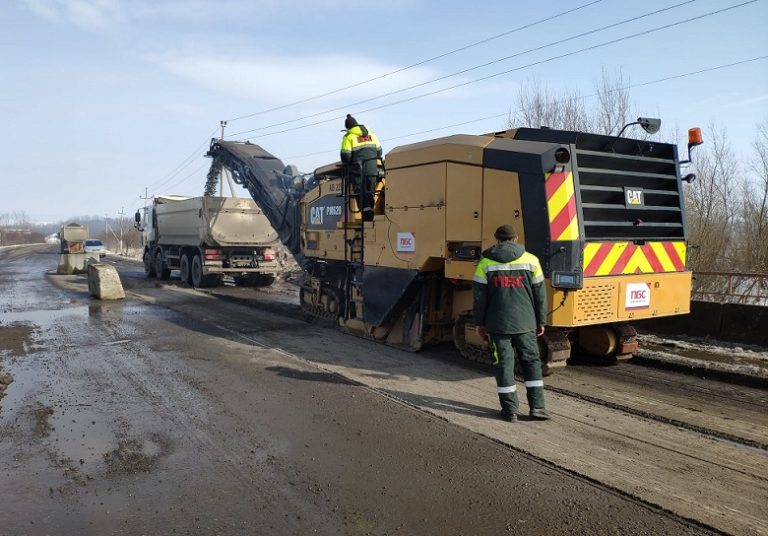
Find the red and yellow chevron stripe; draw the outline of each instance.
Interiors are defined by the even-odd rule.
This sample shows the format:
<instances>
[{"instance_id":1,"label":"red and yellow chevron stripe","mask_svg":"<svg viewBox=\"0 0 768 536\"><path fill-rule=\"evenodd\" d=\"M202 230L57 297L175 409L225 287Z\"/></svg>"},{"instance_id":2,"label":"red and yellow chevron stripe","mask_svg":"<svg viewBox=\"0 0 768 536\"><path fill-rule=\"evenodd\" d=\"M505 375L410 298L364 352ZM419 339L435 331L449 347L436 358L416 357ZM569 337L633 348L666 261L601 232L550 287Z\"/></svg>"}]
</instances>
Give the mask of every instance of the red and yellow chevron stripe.
<instances>
[{"instance_id":1,"label":"red and yellow chevron stripe","mask_svg":"<svg viewBox=\"0 0 768 536\"><path fill-rule=\"evenodd\" d=\"M686 242L648 242L641 246L636 245L630 242L589 242L584 245L584 276L597 276L644 273L677 272L685 270L686 252Z\"/></svg>"},{"instance_id":2,"label":"red and yellow chevron stripe","mask_svg":"<svg viewBox=\"0 0 768 536\"><path fill-rule=\"evenodd\" d=\"M550 173L545 176L545 185L550 227L551 240L556 241L579 240L579 232L574 183L571 172L562 172L560 173Z\"/></svg>"}]
</instances>

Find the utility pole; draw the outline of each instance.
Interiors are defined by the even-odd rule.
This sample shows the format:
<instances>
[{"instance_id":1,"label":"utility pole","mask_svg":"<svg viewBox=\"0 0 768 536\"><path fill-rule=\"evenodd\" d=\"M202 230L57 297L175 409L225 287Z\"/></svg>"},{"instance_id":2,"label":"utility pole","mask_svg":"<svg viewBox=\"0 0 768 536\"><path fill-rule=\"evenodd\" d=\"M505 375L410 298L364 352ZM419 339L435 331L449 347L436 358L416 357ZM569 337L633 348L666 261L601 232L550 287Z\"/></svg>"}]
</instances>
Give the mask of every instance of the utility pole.
<instances>
[{"instance_id":1,"label":"utility pole","mask_svg":"<svg viewBox=\"0 0 768 536\"><path fill-rule=\"evenodd\" d=\"M107 241L109 234L109 229L108 216L109 215L105 214L105 242Z\"/></svg>"},{"instance_id":2,"label":"utility pole","mask_svg":"<svg viewBox=\"0 0 768 536\"><path fill-rule=\"evenodd\" d=\"M117 214L120 216L120 253L122 256L125 252L123 250L123 218L125 214L124 209L124 207L121 207L121 211Z\"/></svg>"},{"instance_id":3,"label":"utility pole","mask_svg":"<svg viewBox=\"0 0 768 536\"><path fill-rule=\"evenodd\" d=\"M227 121L223 120L220 121L221 129L221 134L220 139L223 140L224 138L224 130L227 124Z\"/></svg>"},{"instance_id":4,"label":"utility pole","mask_svg":"<svg viewBox=\"0 0 768 536\"><path fill-rule=\"evenodd\" d=\"M145 189L144 196L139 196L140 199L144 200L144 206L146 209L147 205L147 201L151 198L148 195L148 189L146 186Z\"/></svg>"}]
</instances>

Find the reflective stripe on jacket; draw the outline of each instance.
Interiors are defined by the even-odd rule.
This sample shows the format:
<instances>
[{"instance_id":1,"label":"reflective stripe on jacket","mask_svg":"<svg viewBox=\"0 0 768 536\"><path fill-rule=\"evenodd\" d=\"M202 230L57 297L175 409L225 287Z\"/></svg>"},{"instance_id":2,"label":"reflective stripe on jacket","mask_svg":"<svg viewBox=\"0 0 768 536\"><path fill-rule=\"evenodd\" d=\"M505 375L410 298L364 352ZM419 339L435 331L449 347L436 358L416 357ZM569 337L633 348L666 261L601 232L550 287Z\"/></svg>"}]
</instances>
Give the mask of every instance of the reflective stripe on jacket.
<instances>
[{"instance_id":1,"label":"reflective stripe on jacket","mask_svg":"<svg viewBox=\"0 0 768 536\"><path fill-rule=\"evenodd\" d=\"M475 324L485 326L490 333L517 334L535 330L537 326L546 324L546 290L544 286L544 275L538 258L532 254L525 251L523 247L512 242L503 242L483 252L483 257L478 264L474 275L473 292L473 315Z\"/></svg>"}]
</instances>

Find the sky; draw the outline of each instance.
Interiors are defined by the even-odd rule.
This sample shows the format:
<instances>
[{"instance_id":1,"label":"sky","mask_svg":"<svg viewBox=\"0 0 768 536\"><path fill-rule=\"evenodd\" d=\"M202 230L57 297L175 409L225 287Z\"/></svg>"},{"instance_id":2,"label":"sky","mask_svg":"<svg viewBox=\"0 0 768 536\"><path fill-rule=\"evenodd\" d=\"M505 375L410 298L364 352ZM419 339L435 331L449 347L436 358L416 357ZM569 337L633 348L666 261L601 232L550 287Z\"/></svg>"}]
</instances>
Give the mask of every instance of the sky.
<instances>
[{"instance_id":1,"label":"sky","mask_svg":"<svg viewBox=\"0 0 768 536\"><path fill-rule=\"evenodd\" d=\"M5 0L0 5L0 114L6 125L0 142L1 180L0 214L23 211L34 221L55 222L76 215L130 215L153 194L201 195L210 161L203 156L212 138L220 136L220 121L227 120L225 139L249 139L304 172L337 160L344 114L350 113L377 133L386 152L399 145L460 133L477 134L503 130L521 84L536 78L554 92L578 90L586 98L604 69L628 80L633 108L638 115L661 117L665 140L696 125L703 128L706 141L709 124L725 130L738 156L747 157L759 121L768 117L768 58L652 84L646 83L768 55L768 0L760 0L712 15L708 13L740 5L746 0L648 0L640 3L623 0L490 0L472 3L458 0L387 0L368 5L335 0ZM603 30L599 28L673 6L664 12Z\"/></svg>"}]
</instances>

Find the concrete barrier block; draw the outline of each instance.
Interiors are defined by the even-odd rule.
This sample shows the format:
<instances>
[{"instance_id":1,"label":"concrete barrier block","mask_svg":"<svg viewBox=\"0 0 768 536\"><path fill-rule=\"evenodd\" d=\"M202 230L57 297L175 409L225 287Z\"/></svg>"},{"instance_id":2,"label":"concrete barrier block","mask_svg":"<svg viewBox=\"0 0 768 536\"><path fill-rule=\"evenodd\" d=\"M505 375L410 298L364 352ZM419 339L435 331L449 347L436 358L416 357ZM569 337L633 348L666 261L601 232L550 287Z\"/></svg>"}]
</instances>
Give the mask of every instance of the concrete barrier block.
<instances>
[{"instance_id":1,"label":"concrete barrier block","mask_svg":"<svg viewBox=\"0 0 768 536\"><path fill-rule=\"evenodd\" d=\"M91 262L99 262L99 255L96 253L68 253L60 255L57 270L57 274L64 274L68 275L85 273L87 269L87 265Z\"/></svg>"},{"instance_id":2,"label":"concrete barrier block","mask_svg":"<svg viewBox=\"0 0 768 536\"><path fill-rule=\"evenodd\" d=\"M103 300L108 300L121 299L125 298L125 293L118 273L114 266L106 264L96 263L90 263L88 266L88 284L91 295Z\"/></svg>"}]
</instances>

